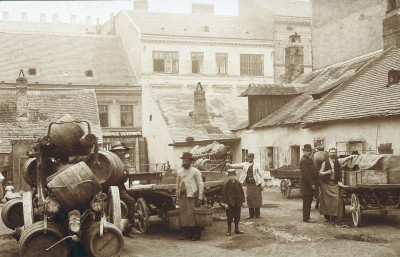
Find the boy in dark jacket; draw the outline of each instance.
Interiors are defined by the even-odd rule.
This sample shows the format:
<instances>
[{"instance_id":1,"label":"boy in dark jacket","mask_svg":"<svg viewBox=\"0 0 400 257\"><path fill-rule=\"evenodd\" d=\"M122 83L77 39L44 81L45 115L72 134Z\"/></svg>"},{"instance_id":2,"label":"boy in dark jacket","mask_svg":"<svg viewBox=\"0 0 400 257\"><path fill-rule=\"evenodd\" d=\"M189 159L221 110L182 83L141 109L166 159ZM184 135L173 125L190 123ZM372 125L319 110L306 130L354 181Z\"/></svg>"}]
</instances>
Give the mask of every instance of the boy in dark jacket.
<instances>
[{"instance_id":1,"label":"boy in dark jacket","mask_svg":"<svg viewBox=\"0 0 400 257\"><path fill-rule=\"evenodd\" d=\"M236 173L235 169L229 169L228 172L229 179L224 185L222 191L222 201L225 205L226 212L228 225L228 229L226 235L227 236L231 236L231 224L233 220L235 224L235 234L243 234L244 232L239 230L238 226L240 219L241 207L245 200L244 194L241 183L236 179Z\"/></svg>"}]
</instances>

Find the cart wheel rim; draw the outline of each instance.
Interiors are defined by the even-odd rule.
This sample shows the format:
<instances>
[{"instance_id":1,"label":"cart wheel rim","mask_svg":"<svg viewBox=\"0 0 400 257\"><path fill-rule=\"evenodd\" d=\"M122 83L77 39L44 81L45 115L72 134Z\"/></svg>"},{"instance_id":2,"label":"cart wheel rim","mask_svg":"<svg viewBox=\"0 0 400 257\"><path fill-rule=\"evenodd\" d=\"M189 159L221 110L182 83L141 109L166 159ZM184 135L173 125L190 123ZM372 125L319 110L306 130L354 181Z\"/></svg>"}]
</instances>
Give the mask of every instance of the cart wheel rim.
<instances>
[{"instance_id":1,"label":"cart wheel rim","mask_svg":"<svg viewBox=\"0 0 400 257\"><path fill-rule=\"evenodd\" d=\"M361 219L361 208L359 199L357 195L356 194L352 194L351 198L351 202L352 216L354 226L357 227L360 225Z\"/></svg>"},{"instance_id":2,"label":"cart wheel rim","mask_svg":"<svg viewBox=\"0 0 400 257\"><path fill-rule=\"evenodd\" d=\"M145 233L146 233L149 222L149 215L147 205L144 199L143 198L139 198L136 204L136 208L138 221L138 227L140 232Z\"/></svg>"}]
</instances>

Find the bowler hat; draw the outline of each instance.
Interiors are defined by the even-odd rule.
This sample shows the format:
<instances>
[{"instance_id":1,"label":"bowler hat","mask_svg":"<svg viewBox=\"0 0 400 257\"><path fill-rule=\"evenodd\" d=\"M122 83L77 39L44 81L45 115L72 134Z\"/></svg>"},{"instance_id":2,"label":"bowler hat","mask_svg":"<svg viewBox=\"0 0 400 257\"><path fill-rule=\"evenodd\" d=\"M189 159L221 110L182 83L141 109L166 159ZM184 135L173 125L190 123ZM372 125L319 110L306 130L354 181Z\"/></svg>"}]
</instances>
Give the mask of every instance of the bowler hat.
<instances>
[{"instance_id":1,"label":"bowler hat","mask_svg":"<svg viewBox=\"0 0 400 257\"><path fill-rule=\"evenodd\" d=\"M249 153L245 156L250 157L254 157L254 153Z\"/></svg>"},{"instance_id":2,"label":"bowler hat","mask_svg":"<svg viewBox=\"0 0 400 257\"><path fill-rule=\"evenodd\" d=\"M228 169L227 171L227 175L230 176L236 175L236 170L234 169Z\"/></svg>"},{"instance_id":3,"label":"bowler hat","mask_svg":"<svg viewBox=\"0 0 400 257\"><path fill-rule=\"evenodd\" d=\"M310 144L305 144L302 150L305 151L312 151L312 148Z\"/></svg>"},{"instance_id":4,"label":"bowler hat","mask_svg":"<svg viewBox=\"0 0 400 257\"><path fill-rule=\"evenodd\" d=\"M128 150L129 148L123 146L121 142L119 141L115 141L111 143L111 150L109 151L120 150Z\"/></svg>"},{"instance_id":5,"label":"bowler hat","mask_svg":"<svg viewBox=\"0 0 400 257\"><path fill-rule=\"evenodd\" d=\"M192 153L188 152L183 152L181 159L186 159L193 160L193 158Z\"/></svg>"}]
</instances>

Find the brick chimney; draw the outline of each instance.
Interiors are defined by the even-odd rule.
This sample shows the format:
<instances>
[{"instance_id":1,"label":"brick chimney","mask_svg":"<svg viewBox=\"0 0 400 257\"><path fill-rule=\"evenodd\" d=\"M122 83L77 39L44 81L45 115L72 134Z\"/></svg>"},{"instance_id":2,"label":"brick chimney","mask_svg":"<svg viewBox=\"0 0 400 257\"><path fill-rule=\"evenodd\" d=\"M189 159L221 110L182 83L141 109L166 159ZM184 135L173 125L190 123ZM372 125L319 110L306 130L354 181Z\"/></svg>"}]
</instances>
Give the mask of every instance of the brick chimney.
<instances>
[{"instance_id":1,"label":"brick chimney","mask_svg":"<svg viewBox=\"0 0 400 257\"><path fill-rule=\"evenodd\" d=\"M301 74L304 73L304 62L303 45L301 44L301 40L300 35L298 35L295 31L295 34L290 36L289 37L289 43L288 47L285 48L285 81L286 83L290 83L297 77Z\"/></svg>"},{"instance_id":2,"label":"brick chimney","mask_svg":"<svg viewBox=\"0 0 400 257\"><path fill-rule=\"evenodd\" d=\"M133 3L134 7L134 11L137 12L148 12L148 1L146 0L135 0Z\"/></svg>"},{"instance_id":3,"label":"brick chimney","mask_svg":"<svg viewBox=\"0 0 400 257\"><path fill-rule=\"evenodd\" d=\"M192 14L203 14L214 15L214 5L210 4L205 4L193 3L192 6Z\"/></svg>"},{"instance_id":4,"label":"brick chimney","mask_svg":"<svg viewBox=\"0 0 400 257\"><path fill-rule=\"evenodd\" d=\"M19 76L16 80L17 85L16 86L16 100L17 112L17 116L20 121L21 117L23 119L28 117L27 95L27 80L24 75L23 71L21 68ZM22 78L21 76L22 73Z\"/></svg>"},{"instance_id":5,"label":"brick chimney","mask_svg":"<svg viewBox=\"0 0 400 257\"><path fill-rule=\"evenodd\" d=\"M116 33L115 18L114 13L111 13L110 16L110 27L111 25L110 31L106 34L111 35L116 35Z\"/></svg>"},{"instance_id":6,"label":"brick chimney","mask_svg":"<svg viewBox=\"0 0 400 257\"><path fill-rule=\"evenodd\" d=\"M385 50L393 46L398 47L400 46L400 1L392 0L387 0L387 10L385 16L383 20L383 44L384 50Z\"/></svg>"},{"instance_id":7,"label":"brick chimney","mask_svg":"<svg viewBox=\"0 0 400 257\"><path fill-rule=\"evenodd\" d=\"M194 107L193 116L196 124L201 124L208 123L208 114L206 106L206 103L205 92L200 82L199 82L194 92Z\"/></svg>"}]
</instances>

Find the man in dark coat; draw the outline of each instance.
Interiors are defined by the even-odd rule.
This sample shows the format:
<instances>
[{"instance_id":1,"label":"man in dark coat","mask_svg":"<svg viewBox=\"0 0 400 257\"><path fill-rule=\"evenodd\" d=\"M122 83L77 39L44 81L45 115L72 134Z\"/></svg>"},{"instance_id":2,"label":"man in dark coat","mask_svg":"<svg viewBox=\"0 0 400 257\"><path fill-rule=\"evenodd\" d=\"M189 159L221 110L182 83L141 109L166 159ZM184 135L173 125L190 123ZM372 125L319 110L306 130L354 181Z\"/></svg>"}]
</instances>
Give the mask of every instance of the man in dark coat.
<instances>
[{"instance_id":1,"label":"man in dark coat","mask_svg":"<svg viewBox=\"0 0 400 257\"><path fill-rule=\"evenodd\" d=\"M301 180L301 184L300 188L303 195L303 222L316 222L316 220L310 219L310 212L314 191L318 185L318 175L317 170L311 157L312 149L311 144L305 144L303 149L303 155L300 162Z\"/></svg>"},{"instance_id":2,"label":"man in dark coat","mask_svg":"<svg viewBox=\"0 0 400 257\"><path fill-rule=\"evenodd\" d=\"M235 224L235 234L243 234L244 232L239 230L239 227L238 227L240 219L241 207L245 200L244 193L241 183L236 179L236 173L235 169L230 169L227 171L229 179L224 185L222 191L222 203L225 203L225 207L226 211L227 219L228 230L227 231L226 236L231 236L231 226L233 220Z\"/></svg>"}]
</instances>

